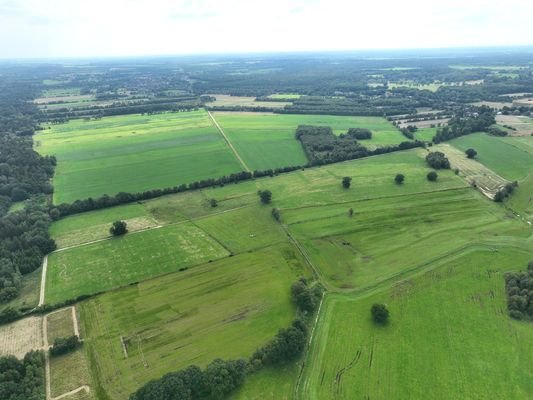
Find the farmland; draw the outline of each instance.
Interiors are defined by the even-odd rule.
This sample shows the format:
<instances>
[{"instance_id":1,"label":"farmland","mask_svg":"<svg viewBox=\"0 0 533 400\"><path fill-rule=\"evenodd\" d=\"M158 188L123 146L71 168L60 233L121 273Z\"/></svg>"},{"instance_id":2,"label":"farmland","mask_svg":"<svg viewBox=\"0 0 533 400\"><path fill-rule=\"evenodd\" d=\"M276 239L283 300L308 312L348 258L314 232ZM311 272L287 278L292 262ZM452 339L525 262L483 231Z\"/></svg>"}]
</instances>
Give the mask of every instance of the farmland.
<instances>
[{"instance_id":1,"label":"farmland","mask_svg":"<svg viewBox=\"0 0 533 400\"><path fill-rule=\"evenodd\" d=\"M261 170L285 166L306 164L307 160L299 142L295 139L294 134L298 125L313 125L330 126L336 134L344 133L350 128L356 127L370 129L373 133L372 139L363 141L369 147L399 143L405 139L401 133L384 118L317 115L295 115L260 113L240 113L214 112L214 116L241 156L250 168Z\"/></svg>"},{"instance_id":2,"label":"farmland","mask_svg":"<svg viewBox=\"0 0 533 400\"><path fill-rule=\"evenodd\" d=\"M50 126L36 135L36 148L40 153L56 155L58 162L54 182L55 189L54 198L55 203L67 202L90 197L96 197L106 194L112 195L121 191L134 192L177 185L203 179L224 175L242 170L237 161L204 111L169 113L154 115L131 115L111 117L88 121L76 120L63 124Z\"/></svg>"},{"instance_id":3,"label":"farmland","mask_svg":"<svg viewBox=\"0 0 533 400\"><path fill-rule=\"evenodd\" d=\"M99 387L95 389L97 393L105 392L114 399L124 399L141 384L168 372L194 364L203 366L214 358L246 357L275 334L278 328L288 325L294 314L293 306L290 301L289 286L298 276L307 275L305 268L294 250L286 245L281 245L219 261L181 273L166 276L103 295L82 304L82 327L87 338L86 346ZM121 344L121 337L125 345L124 349Z\"/></svg>"},{"instance_id":4,"label":"farmland","mask_svg":"<svg viewBox=\"0 0 533 400\"><path fill-rule=\"evenodd\" d=\"M527 398L533 389L531 371L527 366L533 355L531 346L527 345L533 338L533 331L528 324L510 321L506 311L503 277L505 271L519 269L533 254L513 248L488 246L471 246L465 251L434 264L425 272L364 296L351 298L339 295L331 295L325 303L300 387L299 398L314 399L335 398L342 399L365 398L424 398L430 392L435 399L464 398ZM388 326L375 326L370 317L370 305L375 302L386 302L393 316Z\"/></svg>"}]
</instances>

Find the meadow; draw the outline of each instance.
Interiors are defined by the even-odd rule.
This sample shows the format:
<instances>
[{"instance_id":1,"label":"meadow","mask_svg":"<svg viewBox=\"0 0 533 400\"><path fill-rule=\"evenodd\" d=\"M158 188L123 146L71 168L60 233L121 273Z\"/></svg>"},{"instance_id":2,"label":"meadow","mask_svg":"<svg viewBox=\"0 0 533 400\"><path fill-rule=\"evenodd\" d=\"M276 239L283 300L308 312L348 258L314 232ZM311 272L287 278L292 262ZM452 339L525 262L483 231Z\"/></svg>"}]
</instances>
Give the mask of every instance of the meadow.
<instances>
[{"instance_id":1,"label":"meadow","mask_svg":"<svg viewBox=\"0 0 533 400\"><path fill-rule=\"evenodd\" d=\"M529 366L533 353L533 331L530 324L511 320L507 314L503 273L523 269L533 254L513 247L487 246L471 246L460 253L432 265L421 274L358 297L331 295L325 301L299 389L298 398L313 399L343 399L366 398L379 399L402 398L423 399L429 396L434 399L467 398L509 398L520 399L529 397L533 390L533 374ZM369 311L372 303L386 303L390 311L390 321L386 326L376 325L372 320Z\"/></svg>"},{"instance_id":2,"label":"meadow","mask_svg":"<svg viewBox=\"0 0 533 400\"><path fill-rule=\"evenodd\" d=\"M476 159L501 176L509 180L520 180L526 177L533 169L533 152L526 147L519 144L516 140L518 138L501 138L482 133L475 133L455 139L449 143L463 151L469 148L473 148L478 152ZM524 142L533 143L533 138L523 138Z\"/></svg>"},{"instance_id":3,"label":"meadow","mask_svg":"<svg viewBox=\"0 0 533 400\"><path fill-rule=\"evenodd\" d=\"M247 253L211 263L185 272L169 275L106 294L82 303L82 330L86 338L85 348L91 361L92 372L96 382L95 392L103 398L107 395L116 400L127 399L129 394L148 381L169 372L194 364L202 367L215 358L248 358L253 351L271 338L279 328L287 326L294 317L295 310L290 298L290 284L299 277L309 275L296 251L287 245L280 245L252 253Z\"/></svg>"},{"instance_id":4,"label":"meadow","mask_svg":"<svg viewBox=\"0 0 533 400\"><path fill-rule=\"evenodd\" d=\"M203 231L188 222L187 224L173 225L132 234L58 252L49 255L45 303L54 304L83 295L91 294L125 285L166 273L174 272L181 268L189 267L227 256L229 252Z\"/></svg>"},{"instance_id":5,"label":"meadow","mask_svg":"<svg viewBox=\"0 0 533 400\"><path fill-rule=\"evenodd\" d=\"M260 170L295 165L303 165L307 163L306 157L300 144L294 137L297 126L302 124L330 126L336 134L344 133L350 128L358 127L370 129L373 133L372 139L361 142L371 148L381 145L397 144L405 140L404 136L391 124L383 118L377 117L364 117L317 115L297 115L258 113L214 112L214 116L238 152L250 168Z\"/></svg>"},{"instance_id":6,"label":"meadow","mask_svg":"<svg viewBox=\"0 0 533 400\"><path fill-rule=\"evenodd\" d=\"M204 110L190 112L168 113L152 115L127 115L103 118L99 120L72 120L65 124L51 125L37 134L35 138L35 147L41 154L55 155L58 161L54 181L54 203L70 202L90 197L96 197L106 194L112 195L122 191L135 192L172 186L240 171L241 167Z\"/></svg>"}]
</instances>

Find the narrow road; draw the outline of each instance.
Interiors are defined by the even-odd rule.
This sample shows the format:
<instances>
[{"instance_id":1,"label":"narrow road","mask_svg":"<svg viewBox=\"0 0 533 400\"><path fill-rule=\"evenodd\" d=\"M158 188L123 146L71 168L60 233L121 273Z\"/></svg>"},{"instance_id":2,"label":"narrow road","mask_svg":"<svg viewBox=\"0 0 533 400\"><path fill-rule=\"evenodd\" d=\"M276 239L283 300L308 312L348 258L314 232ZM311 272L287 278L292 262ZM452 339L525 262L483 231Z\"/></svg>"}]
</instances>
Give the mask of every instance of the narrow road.
<instances>
[{"instance_id":1,"label":"narrow road","mask_svg":"<svg viewBox=\"0 0 533 400\"><path fill-rule=\"evenodd\" d=\"M45 294L45 288L47 269L48 259L48 255L45 255L43 259L42 269L42 273L40 289L40 294L38 307L40 307L44 304Z\"/></svg>"},{"instance_id":2,"label":"narrow road","mask_svg":"<svg viewBox=\"0 0 533 400\"><path fill-rule=\"evenodd\" d=\"M206 109L207 112L212 121L215 125L234 154L235 156L241 164L245 171L250 172L251 172L250 168L248 167L244 161L240 156L226 135L221 127L212 115L209 110Z\"/></svg>"}]
</instances>

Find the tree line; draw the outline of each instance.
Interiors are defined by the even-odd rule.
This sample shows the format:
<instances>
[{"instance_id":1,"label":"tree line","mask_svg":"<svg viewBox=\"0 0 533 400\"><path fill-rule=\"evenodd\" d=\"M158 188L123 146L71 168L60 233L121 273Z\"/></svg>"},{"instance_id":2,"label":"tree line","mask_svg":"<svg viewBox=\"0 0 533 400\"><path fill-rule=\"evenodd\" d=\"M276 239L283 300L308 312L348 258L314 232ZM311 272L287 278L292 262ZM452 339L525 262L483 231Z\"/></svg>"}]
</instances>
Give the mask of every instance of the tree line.
<instances>
[{"instance_id":1,"label":"tree line","mask_svg":"<svg viewBox=\"0 0 533 400\"><path fill-rule=\"evenodd\" d=\"M459 111L448 121L448 125L438 130L437 133L432 140L435 144L475 132L487 132L491 125L495 124L495 114L494 110L486 106L480 106L482 107L465 108Z\"/></svg>"},{"instance_id":2,"label":"tree line","mask_svg":"<svg viewBox=\"0 0 533 400\"><path fill-rule=\"evenodd\" d=\"M180 371L168 373L160 379L149 382L130 396L130 400L219 400L223 399L236 389L243 385L247 376L266 366L275 367L292 362L300 357L304 352L308 337L308 326L311 322L311 317L316 310L322 296L322 291L319 285L311 287L304 278L293 284L291 288L292 299L298 309L298 316L292 323L290 327L281 329L270 342L256 350L249 360L226 360L217 359L212 362L203 370L197 366L192 365Z\"/></svg>"}]
</instances>

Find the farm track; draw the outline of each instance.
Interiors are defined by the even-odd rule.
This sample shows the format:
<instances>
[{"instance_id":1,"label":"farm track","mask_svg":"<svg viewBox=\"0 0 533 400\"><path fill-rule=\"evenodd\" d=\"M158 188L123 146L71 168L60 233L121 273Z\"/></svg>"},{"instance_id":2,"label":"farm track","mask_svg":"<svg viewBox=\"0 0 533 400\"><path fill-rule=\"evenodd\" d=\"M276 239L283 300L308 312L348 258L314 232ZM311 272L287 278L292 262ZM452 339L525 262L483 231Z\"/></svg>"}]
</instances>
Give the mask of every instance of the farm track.
<instances>
[{"instance_id":1,"label":"farm track","mask_svg":"<svg viewBox=\"0 0 533 400\"><path fill-rule=\"evenodd\" d=\"M241 157L238 153L221 127L213 116L210 111L206 109L206 111L212 121L223 137L225 141L237 159L243 167L247 172L251 172L250 168L249 168Z\"/></svg>"}]
</instances>

